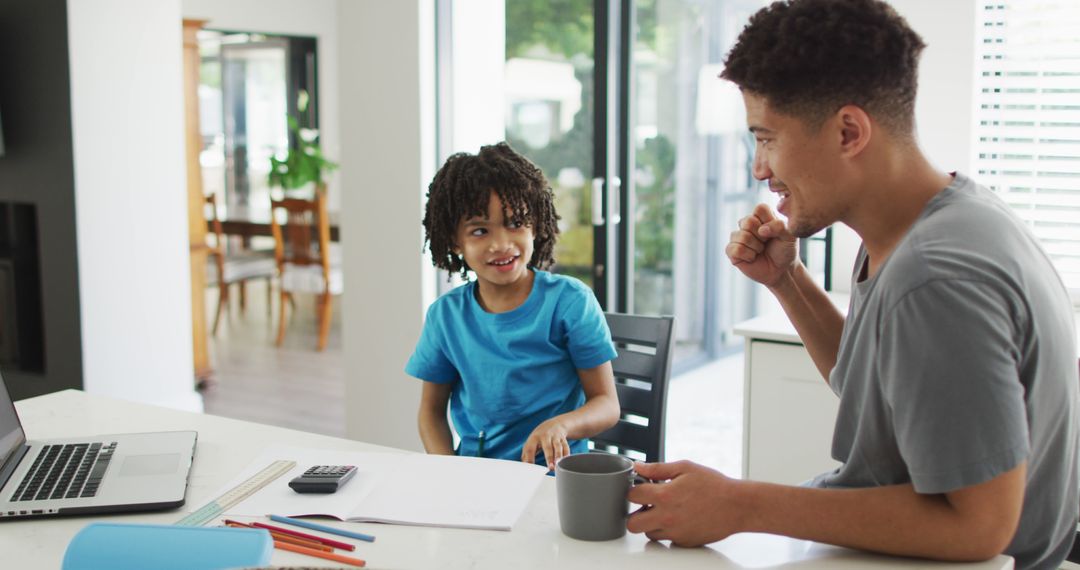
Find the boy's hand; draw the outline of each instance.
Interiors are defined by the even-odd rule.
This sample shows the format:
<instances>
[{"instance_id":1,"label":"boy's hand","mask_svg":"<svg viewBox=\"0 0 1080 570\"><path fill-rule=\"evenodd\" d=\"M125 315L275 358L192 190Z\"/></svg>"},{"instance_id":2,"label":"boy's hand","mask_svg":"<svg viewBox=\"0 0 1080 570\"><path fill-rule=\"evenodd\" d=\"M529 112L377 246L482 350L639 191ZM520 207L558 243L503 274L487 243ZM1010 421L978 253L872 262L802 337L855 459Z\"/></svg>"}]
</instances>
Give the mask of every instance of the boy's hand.
<instances>
[{"instance_id":1,"label":"boy's hand","mask_svg":"<svg viewBox=\"0 0 1080 570\"><path fill-rule=\"evenodd\" d=\"M571 454L567 438L567 432L564 426L555 417L540 424L530 435L524 445L522 451L521 462L534 463L537 452L542 450L549 470L553 470L557 461L561 458Z\"/></svg>"}]
</instances>

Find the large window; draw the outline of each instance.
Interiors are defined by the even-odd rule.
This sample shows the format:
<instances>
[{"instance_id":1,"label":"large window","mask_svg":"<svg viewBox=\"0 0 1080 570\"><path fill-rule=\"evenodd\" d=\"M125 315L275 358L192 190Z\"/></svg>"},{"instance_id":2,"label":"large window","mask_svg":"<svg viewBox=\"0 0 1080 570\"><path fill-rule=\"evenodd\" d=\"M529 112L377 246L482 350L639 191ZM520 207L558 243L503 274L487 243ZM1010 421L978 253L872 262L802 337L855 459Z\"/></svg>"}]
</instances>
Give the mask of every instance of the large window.
<instances>
[{"instance_id":1,"label":"large window","mask_svg":"<svg viewBox=\"0 0 1080 570\"><path fill-rule=\"evenodd\" d=\"M999 193L1034 230L1062 276L1075 301L1080 301L1080 35L1080 13L1074 0L1044 0L1037 2L981 1L978 6L976 94L976 118L975 167L980 180Z\"/></svg>"},{"instance_id":2,"label":"large window","mask_svg":"<svg viewBox=\"0 0 1080 570\"><path fill-rule=\"evenodd\" d=\"M737 88L718 77L723 58L750 15L762 7L762 1L639 0L634 2L632 50L630 59L629 128L633 173L626 185L632 206L630 273L628 310L643 314L676 314L676 360L687 363L710 358L742 343L728 333L732 324L756 314L752 283L731 267L723 253L729 235L762 197L761 186L751 175L753 144L746 125L742 100Z\"/></svg>"},{"instance_id":3,"label":"large window","mask_svg":"<svg viewBox=\"0 0 1080 570\"><path fill-rule=\"evenodd\" d=\"M480 145L505 140L540 166L552 184L562 222L555 270L576 276L592 286L605 310L650 314L673 314L677 318L675 368L684 369L743 346L730 332L732 324L758 314L757 287L729 264L722 251L737 220L770 195L751 176L753 141L746 128L742 100L737 89L718 78L722 59L751 14L765 5L761 0L439 0L439 153L442 159L456 151L476 152Z\"/></svg>"},{"instance_id":4,"label":"large window","mask_svg":"<svg viewBox=\"0 0 1080 570\"><path fill-rule=\"evenodd\" d=\"M595 30L592 0L570 0L557 5L541 0L469 0L461 2L440 2L440 90L440 154L443 161L451 152L477 152L480 146L505 140L539 166L552 185L560 218L560 236L556 246L557 272L572 275L593 286L593 229L590 196L594 176L593 149L594 48Z\"/></svg>"}]
</instances>

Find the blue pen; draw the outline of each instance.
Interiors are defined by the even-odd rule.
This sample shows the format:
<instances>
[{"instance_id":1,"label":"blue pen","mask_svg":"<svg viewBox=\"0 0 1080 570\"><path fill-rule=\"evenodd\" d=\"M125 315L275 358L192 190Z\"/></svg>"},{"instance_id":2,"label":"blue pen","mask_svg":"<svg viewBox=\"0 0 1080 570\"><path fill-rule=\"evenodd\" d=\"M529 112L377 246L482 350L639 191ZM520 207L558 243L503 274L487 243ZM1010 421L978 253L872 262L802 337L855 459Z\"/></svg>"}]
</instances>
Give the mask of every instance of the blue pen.
<instances>
[{"instance_id":1,"label":"blue pen","mask_svg":"<svg viewBox=\"0 0 1080 570\"><path fill-rule=\"evenodd\" d=\"M375 542L375 536L340 529L333 527L310 522L303 520L271 514L267 516L272 520L277 522L325 532L338 535L370 542Z\"/></svg>"}]
</instances>

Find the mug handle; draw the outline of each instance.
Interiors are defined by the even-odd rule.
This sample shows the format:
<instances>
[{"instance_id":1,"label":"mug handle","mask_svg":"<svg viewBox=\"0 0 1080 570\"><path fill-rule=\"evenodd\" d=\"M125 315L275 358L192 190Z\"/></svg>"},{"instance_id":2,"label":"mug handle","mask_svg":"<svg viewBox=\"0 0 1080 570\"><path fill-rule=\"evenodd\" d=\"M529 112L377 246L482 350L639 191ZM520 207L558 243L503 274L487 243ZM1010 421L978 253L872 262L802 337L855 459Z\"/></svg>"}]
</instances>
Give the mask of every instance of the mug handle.
<instances>
[{"instance_id":1,"label":"mug handle","mask_svg":"<svg viewBox=\"0 0 1080 570\"><path fill-rule=\"evenodd\" d=\"M661 482L649 479L637 474L633 469L630 473L631 477L631 487L643 484L648 484L659 483ZM651 505L640 505L637 509L628 512L626 516L628 517L634 514L646 511L651 508Z\"/></svg>"}]
</instances>

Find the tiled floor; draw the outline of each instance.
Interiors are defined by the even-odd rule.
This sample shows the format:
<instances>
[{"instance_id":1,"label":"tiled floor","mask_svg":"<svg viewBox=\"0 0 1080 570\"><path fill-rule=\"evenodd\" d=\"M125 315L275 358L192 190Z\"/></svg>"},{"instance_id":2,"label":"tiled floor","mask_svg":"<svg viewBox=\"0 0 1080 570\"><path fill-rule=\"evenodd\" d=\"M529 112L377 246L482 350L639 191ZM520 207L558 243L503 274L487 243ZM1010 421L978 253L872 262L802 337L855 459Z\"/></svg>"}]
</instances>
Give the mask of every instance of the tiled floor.
<instances>
[{"instance_id":1,"label":"tiled floor","mask_svg":"<svg viewBox=\"0 0 1080 570\"><path fill-rule=\"evenodd\" d=\"M313 297L298 296L283 348L275 347L277 300L271 317L266 310L266 293L263 283L249 284L247 309L242 315L235 306L230 317L222 323L218 336L210 340L215 382L204 393L205 410L209 413L336 436L345 436L344 380L341 338L340 298L335 299L335 313L327 350L321 353L315 351L316 328ZM689 459L720 470L731 476L739 476L741 469L743 363L742 354L735 354L672 379L669 390L666 453L668 460ZM216 308L217 290L208 290L207 307L210 314Z\"/></svg>"},{"instance_id":2,"label":"tiled floor","mask_svg":"<svg viewBox=\"0 0 1080 570\"><path fill-rule=\"evenodd\" d=\"M334 299L334 313L327 349L323 352L316 352L316 322L314 296L296 296L296 305L289 320L285 342L281 348L273 346L277 331L278 300L275 296L272 316L267 313L265 286L261 283L248 284L248 308L242 314L235 305L228 319L223 316L218 335L210 340L211 363L214 370L213 383L203 393L206 413L341 437L345 436L344 382L340 310L341 296ZM207 294L207 309L210 314L216 309L217 291L212 289Z\"/></svg>"},{"instance_id":3,"label":"tiled floor","mask_svg":"<svg viewBox=\"0 0 1080 570\"><path fill-rule=\"evenodd\" d=\"M737 477L741 476L742 456L743 381L743 358L740 352L673 378L669 390L666 453L666 459L670 461L688 459L719 470L727 475Z\"/></svg>"}]
</instances>

